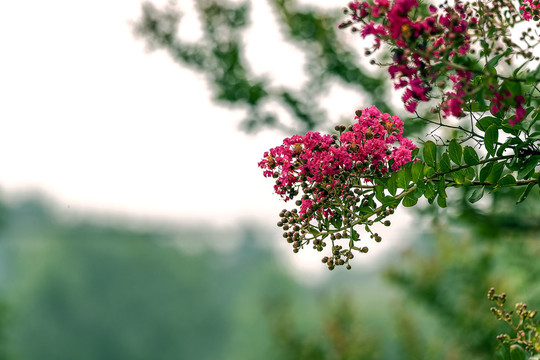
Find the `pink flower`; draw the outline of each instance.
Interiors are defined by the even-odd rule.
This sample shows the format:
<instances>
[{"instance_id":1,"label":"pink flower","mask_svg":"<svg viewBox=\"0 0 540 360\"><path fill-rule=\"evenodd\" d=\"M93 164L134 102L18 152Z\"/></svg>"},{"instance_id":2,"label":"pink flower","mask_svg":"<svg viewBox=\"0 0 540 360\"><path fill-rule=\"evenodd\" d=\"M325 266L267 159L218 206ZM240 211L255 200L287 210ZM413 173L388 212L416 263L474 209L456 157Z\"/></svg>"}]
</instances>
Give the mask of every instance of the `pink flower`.
<instances>
[{"instance_id":1,"label":"pink flower","mask_svg":"<svg viewBox=\"0 0 540 360\"><path fill-rule=\"evenodd\" d=\"M339 196L341 190L355 184L367 175L372 176L376 172L384 173L390 170L395 171L411 159L411 152L415 147L411 141L403 137L403 122L399 117L381 113L376 107L372 106L363 110L361 116L356 117L357 122L352 126L352 131L343 132L338 140L329 135L322 135L316 132L310 132L303 136L297 135L284 139L283 144L264 153L264 158L258 163L265 177L277 178L273 189L286 201L299 194L299 189L306 190L300 205L300 214L305 216L310 209L317 208L318 213L327 216L332 214L331 210L321 205L328 196Z\"/></svg>"}]
</instances>

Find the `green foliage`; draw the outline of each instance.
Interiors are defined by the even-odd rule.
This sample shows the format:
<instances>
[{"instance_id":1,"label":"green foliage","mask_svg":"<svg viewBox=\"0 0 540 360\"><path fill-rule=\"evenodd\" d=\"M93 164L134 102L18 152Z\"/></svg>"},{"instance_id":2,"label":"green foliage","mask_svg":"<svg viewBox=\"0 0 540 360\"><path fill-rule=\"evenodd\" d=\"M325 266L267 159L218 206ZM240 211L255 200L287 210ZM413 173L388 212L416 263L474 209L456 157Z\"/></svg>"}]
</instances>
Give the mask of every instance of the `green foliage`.
<instances>
[{"instance_id":1,"label":"green foliage","mask_svg":"<svg viewBox=\"0 0 540 360\"><path fill-rule=\"evenodd\" d=\"M251 130L266 126L282 128L288 132L302 130L311 130L328 122L328 117L318 104L332 82L342 82L359 92L376 94L373 102L383 111L392 112L386 102L387 84L383 76L379 76L358 66L359 60L354 51L337 36L337 24L340 14L339 9L330 13L320 10L302 8L294 0L269 0L276 13L286 40L304 53L307 62L305 68L310 80L300 89L272 86L267 78L254 76L245 58L242 35L249 25L250 2L234 3L227 1L197 1L196 10L203 24L204 38L195 44L182 40L182 34L176 34L182 14L179 9L171 5L160 9L148 2L143 4L141 17L134 26L135 34L144 40L151 49L162 49L167 51L176 62L205 75L213 90L215 100L223 104L230 104L247 110L247 116L243 123L244 129ZM294 130L287 127L279 120L275 112L267 110L264 105L269 102L275 102L285 109L294 121Z\"/></svg>"},{"instance_id":2,"label":"green foliage","mask_svg":"<svg viewBox=\"0 0 540 360\"><path fill-rule=\"evenodd\" d=\"M497 337L502 346L499 352L499 358L509 358L512 360L519 360L538 359L540 356L540 321L533 320L539 312L536 310L528 310L526 304L521 303L517 303L514 310L508 312L504 307L506 299L506 293L495 294L495 289L492 287L488 293L488 299L495 303L491 310L498 320L502 320L508 324L512 331L512 335L508 334L502 334Z\"/></svg>"}]
</instances>

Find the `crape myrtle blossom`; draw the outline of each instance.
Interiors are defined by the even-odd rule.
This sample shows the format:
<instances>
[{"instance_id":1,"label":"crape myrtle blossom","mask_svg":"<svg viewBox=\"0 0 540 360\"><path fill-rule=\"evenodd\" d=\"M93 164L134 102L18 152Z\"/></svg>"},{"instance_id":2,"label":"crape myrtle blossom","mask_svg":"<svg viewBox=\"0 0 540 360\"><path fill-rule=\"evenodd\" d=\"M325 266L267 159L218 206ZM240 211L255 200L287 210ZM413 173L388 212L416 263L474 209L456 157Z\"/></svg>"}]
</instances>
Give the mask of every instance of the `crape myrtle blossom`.
<instances>
[{"instance_id":1,"label":"crape myrtle blossom","mask_svg":"<svg viewBox=\"0 0 540 360\"><path fill-rule=\"evenodd\" d=\"M462 109L469 87L472 73L440 64L453 61L455 57L466 55L470 48L470 36L467 31L479 21L469 13L462 3L458 1L453 7L447 6L440 11L431 4L428 8L428 15L411 18L411 13L418 13L419 4L417 0L395 0L392 4L386 0L376 0L372 3L355 1L348 4L351 14L351 20L339 26L344 27L360 22L360 33L363 38L372 35L375 39L372 52L379 49L382 42L392 46L394 55L388 71L396 89L405 89L402 98L405 109L414 114L419 103L429 101L434 86L439 87L443 97L441 108L443 117L453 116L458 117L463 115ZM450 77L452 89L446 89L446 81Z\"/></svg>"},{"instance_id":2,"label":"crape myrtle blossom","mask_svg":"<svg viewBox=\"0 0 540 360\"><path fill-rule=\"evenodd\" d=\"M532 20L537 21L539 20L540 8L540 4L538 0L523 0L522 4L519 8L522 12L522 16L524 20L528 21Z\"/></svg>"},{"instance_id":3,"label":"crape myrtle blossom","mask_svg":"<svg viewBox=\"0 0 540 360\"><path fill-rule=\"evenodd\" d=\"M374 105L357 113L356 122L345 132L345 126L340 125L335 128L340 131L340 135L322 135L317 132L309 132L303 136L297 135L284 139L283 144L264 153L264 159L257 165L264 170L264 176L276 178L274 189L285 201L292 199L302 191L302 200L298 200L296 204L300 207L300 215L307 220L317 213L326 217L333 214L328 204L330 200L342 197L349 192L351 188L360 188L372 178L400 169L403 165L411 161L411 151L417 147L408 139L403 137L403 122L399 117L380 112Z\"/></svg>"},{"instance_id":4,"label":"crape myrtle blossom","mask_svg":"<svg viewBox=\"0 0 540 360\"><path fill-rule=\"evenodd\" d=\"M358 32L363 38L372 37L374 41L371 49L366 49L366 55L370 55L380 49L383 44L388 45L392 52L391 62L385 64L396 89L403 89L402 100L405 108L408 112L415 113L419 104L436 98L440 103L433 108L434 112L439 112L442 118L465 116L464 109L471 109L470 105L478 100L479 95L485 100L492 100L491 113L496 114L501 107L515 110L515 116L508 118L509 124L513 126L526 116L521 93L513 93L500 100L500 94L504 91L495 71L487 74L479 67L470 64L478 64L481 60L487 63L493 49L487 49L488 43L485 38L486 17L493 16L488 8L481 11L469 3L456 0L452 6L446 2L438 7L423 4L416 0L369 0L349 2L346 12L349 16L349 20L339 25L340 28L352 26L353 31ZM539 0L525 0L522 9L525 20L540 15ZM481 58L475 59L475 51L470 49L473 42L483 43ZM501 35L504 43L511 47L512 41L504 37L506 29L502 24L496 33ZM479 92L479 83L490 84ZM500 2L493 2L493 9L504 5ZM501 56L502 50L498 49L493 54Z\"/></svg>"}]
</instances>

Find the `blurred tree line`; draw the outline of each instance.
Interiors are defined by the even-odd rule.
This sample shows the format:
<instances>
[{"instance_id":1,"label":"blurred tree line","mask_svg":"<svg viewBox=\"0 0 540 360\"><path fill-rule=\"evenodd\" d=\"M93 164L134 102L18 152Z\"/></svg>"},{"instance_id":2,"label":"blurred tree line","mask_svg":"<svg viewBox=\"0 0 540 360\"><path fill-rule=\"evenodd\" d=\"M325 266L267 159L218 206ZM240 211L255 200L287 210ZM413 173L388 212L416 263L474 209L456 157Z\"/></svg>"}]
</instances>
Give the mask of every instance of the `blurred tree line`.
<instances>
[{"instance_id":1,"label":"blurred tree line","mask_svg":"<svg viewBox=\"0 0 540 360\"><path fill-rule=\"evenodd\" d=\"M298 276L314 276L286 267L276 251L267 245L275 240L266 230L249 225L240 226L238 231L231 232L186 226L177 228L151 227L136 230L122 224L105 225L95 221L67 221L55 215L54 209L32 197L3 207L0 237L2 321L0 344L0 359L148 359L251 359L492 359L498 333L508 330L491 315L484 290L492 286L509 291L510 297L528 302L531 308L540 306L538 281L540 269L537 259L540 249L537 233L517 230L511 234L483 235L471 227L449 228L440 218L429 233L404 235L402 241L411 243L404 252L392 254L375 267L332 272L328 277L310 286L298 281ZM228 247L218 248L210 244L218 240Z\"/></svg>"}]
</instances>

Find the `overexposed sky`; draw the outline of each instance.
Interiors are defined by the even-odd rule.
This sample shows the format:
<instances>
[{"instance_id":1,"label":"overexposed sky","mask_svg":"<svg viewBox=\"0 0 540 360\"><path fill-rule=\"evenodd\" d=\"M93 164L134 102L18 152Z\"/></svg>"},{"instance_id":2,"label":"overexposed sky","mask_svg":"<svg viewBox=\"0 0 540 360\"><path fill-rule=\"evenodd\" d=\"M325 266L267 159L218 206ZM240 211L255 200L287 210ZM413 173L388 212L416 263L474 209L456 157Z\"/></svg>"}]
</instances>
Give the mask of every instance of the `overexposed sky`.
<instances>
[{"instance_id":1,"label":"overexposed sky","mask_svg":"<svg viewBox=\"0 0 540 360\"><path fill-rule=\"evenodd\" d=\"M163 51L147 53L143 42L134 38L130 23L140 16L140 2L131 0L115 1L100 0L88 1L59 0L50 2L32 0L23 2L1 2L0 7L0 44L2 51L0 71L0 187L8 193L30 190L39 190L73 212L103 211L140 217L203 220L225 223L246 217L273 218L284 205L272 192L272 181L263 178L256 165L264 151L281 143L283 135L276 131L266 131L252 136L238 131L238 122L244 114L211 103L207 86L200 75L180 67ZM284 44L266 1L253 3L254 24L246 35L247 57L255 63L254 72L272 77L274 82L300 83L305 80L302 54L292 46ZM180 33L195 40L200 36L200 27L191 1L181 0L178 5L185 12ZM328 105L354 103L358 95L336 87L327 101ZM309 1L327 8L343 6L341 1Z\"/></svg>"},{"instance_id":2,"label":"overexposed sky","mask_svg":"<svg viewBox=\"0 0 540 360\"><path fill-rule=\"evenodd\" d=\"M143 222L164 220L181 223L188 221L225 226L248 220L275 227L280 209L293 206L284 203L273 192L271 179L265 179L257 165L264 151L281 143L285 134L269 130L253 135L239 131L238 124L245 114L212 103L209 90L202 76L178 65L163 51L147 53L143 42L134 38L130 24L140 16L140 0L51 1L0 1L0 191L8 196L29 191L41 193L54 201L64 214L77 216L88 214L128 218ZM252 25L245 37L246 53L256 75L266 75L275 85L299 86L305 79L302 52L284 42L268 3L252 0ZM336 121L353 114L366 101L358 94L337 84L331 86L322 104ZM381 231L385 240L371 249L369 255L357 263L373 263L387 248L396 246L397 235L407 232L410 216L400 208L393 218L394 225ZM178 0L179 6L184 12L179 32L194 42L202 35L192 0ZM309 249L294 256L294 265L318 270L319 276L327 273L320 263L320 254ZM329 0L303 0L299 2L331 9L342 7L347 1ZM283 243L286 252L292 254L289 246ZM276 238L282 239L276 226Z\"/></svg>"}]
</instances>

